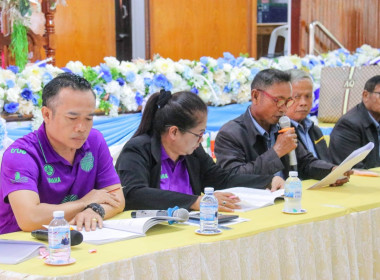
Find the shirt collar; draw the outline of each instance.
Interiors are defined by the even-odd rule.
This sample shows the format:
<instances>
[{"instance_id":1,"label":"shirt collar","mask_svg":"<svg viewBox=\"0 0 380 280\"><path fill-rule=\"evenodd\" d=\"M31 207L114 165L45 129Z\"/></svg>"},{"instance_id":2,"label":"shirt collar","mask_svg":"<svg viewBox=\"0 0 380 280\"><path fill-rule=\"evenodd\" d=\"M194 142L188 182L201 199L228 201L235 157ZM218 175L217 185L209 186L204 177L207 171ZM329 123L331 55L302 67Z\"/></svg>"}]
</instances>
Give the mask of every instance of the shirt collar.
<instances>
[{"instance_id":1,"label":"shirt collar","mask_svg":"<svg viewBox=\"0 0 380 280\"><path fill-rule=\"evenodd\" d=\"M161 161L167 160L171 160L169 161L174 162L168 155L163 145L161 143ZM180 162L184 160L184 157L182 156L180 156L177 162Z\"/></svg>"},{"instance_id":2,"label":"shirt collar","mask_svg":"<svg viewBox=\"0 0 380 280\"><path fill-rule=\"evenodd\" d=\"M45 124L44 121L37 131L38 140L39 148L40 148L47 163L50 163L63 161L67 161L63 158L55 151L47 137L46 132ZM87 138L84 144L83 144L81 148L76 151L76 153L75 157L80 154L83 155L88 151L90 150L90 146Z\"/></svg>"},{"instance_id":3,"label":"shirt collar","mask_svg":"<svg viewBox=\"0 0 380 280\"><path fill-rule=\"evenodd\" d=\"M291 119L291 123L292 123L294 127L301 129L301 130L306 132L310 130L310 129L313 125L313 123L310 119L306 117L306 118L299 123L296 121Z\"/></svg>"}]
</instances>

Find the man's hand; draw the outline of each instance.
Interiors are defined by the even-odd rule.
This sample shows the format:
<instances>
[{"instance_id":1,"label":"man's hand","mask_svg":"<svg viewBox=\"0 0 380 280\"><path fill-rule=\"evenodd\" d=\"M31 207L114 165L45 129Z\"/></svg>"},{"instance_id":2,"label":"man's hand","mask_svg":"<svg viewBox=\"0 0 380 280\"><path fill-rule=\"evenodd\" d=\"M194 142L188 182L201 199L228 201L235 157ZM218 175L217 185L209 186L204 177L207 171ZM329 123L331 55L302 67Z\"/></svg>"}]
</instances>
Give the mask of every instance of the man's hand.
<instances>
[{"instance_id":1,"label":"man's hand","mask_svg":"<svg viewBox=\"0 0 380 280\"><path fill-rule=\"evenodd\" d=\"M109 204L113 207L117 208L119 207L121 202L115 194L116 193L108 192L103 189L98 190L94 189L93 189L83 197L80 200L84 202L85 206L86 206L91 203L105 204Z\"/></svg>"},{"instance_id":2,"label":"man's hand","mask_svg":"<svg viewBox=\"0 0 380 280\"><path fill-rule=\"evenodd\" d=\"M84 224L84 226L86 231L88 231L92 230L92 231L96 230L96 227L102 228L103 224L103 221L99 214L98 214L91 209L89 208L85 210L78 213L69 223L77 226L77 230L80 231L82 230Z\"/></svg>"},{"instance_id":3,"label":"man's hand","mask_svg":"<svg viewBox=\"0 0 380 280\"><path fill-rule=\"evenodd\" d=\"M281 189L283 189L285 184L285 183L284 179L279 176L274 176L276 177L273 177L271 184L271 192Z\"/></svg>"},{"instance_id":4,"label":"man's hand","mask_svg":"<svg viewBox=\"0 0 380 280\"><path fill-rule=\"evenodd\" d=\"M348 182L350 177L354 172L353 170L350 170L344 173L345 178L339 179L333 184L330 184L330 186L340 186ZM333 167L332 171L338 167L336 166L334 167Z\"/></svg>"},{"instance_id":5,"label":"man's hand","mask_svg":"<svg viewBox=\"0 0 380 280\"><path fill-rule=\"evenodd\" d=\"M297 135L295 132L294 127L291 128L285 132L278 135L277 139L273 147L274 150L278 156L280 158L287 154L293 150L297 147Z\"/></svg>"}]
</instances>

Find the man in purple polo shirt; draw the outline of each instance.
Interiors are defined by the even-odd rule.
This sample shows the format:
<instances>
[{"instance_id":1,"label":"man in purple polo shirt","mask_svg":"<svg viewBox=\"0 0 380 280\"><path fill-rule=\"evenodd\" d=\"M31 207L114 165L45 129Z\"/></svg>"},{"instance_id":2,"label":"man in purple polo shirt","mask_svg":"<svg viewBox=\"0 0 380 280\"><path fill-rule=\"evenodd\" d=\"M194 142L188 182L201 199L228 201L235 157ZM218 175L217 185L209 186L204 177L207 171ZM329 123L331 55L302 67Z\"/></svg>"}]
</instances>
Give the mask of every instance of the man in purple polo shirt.
<instances>
[{"instance_id":1,"label":"man in purple polo shirt","mask_svg":"<svg viewBox=\"0 0 380 280\"><path fill-rule=\"evenodd\" d=\"M65 73L59 75L46 85L43 91L42 98L43 106L41 110L44 122L39 129L17 140L5 151L2 161L0 177L0 234L21 230L30 231L40 228L51 221L53 210L65 210L65 219L76 225L80 231L84 226L86 230L95 230L96 226L102 227L102 220L123 211L125 204L119 178L113 166L112 159L105 141L101 133L92 128L95 108L95 97L90 85L84 78L71 74Z\"/></svg>"}]
</instances>

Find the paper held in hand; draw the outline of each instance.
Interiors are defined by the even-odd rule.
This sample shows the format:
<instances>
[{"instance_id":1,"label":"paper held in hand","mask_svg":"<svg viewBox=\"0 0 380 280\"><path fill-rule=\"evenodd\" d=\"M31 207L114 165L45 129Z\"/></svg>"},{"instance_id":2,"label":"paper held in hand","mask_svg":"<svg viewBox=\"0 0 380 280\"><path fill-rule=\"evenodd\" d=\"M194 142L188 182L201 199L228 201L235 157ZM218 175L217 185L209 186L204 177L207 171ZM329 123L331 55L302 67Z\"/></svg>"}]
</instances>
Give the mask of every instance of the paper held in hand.
<instances>
[{"instance_id":1,"label":"paper held in hand","mask_svg":"<svg viewBox=\"0 0 380 280\"><path fill-rule=\"evenodd\" d=\"M324 178L320 181L308 188L309 189L318 189L320 188L329 186L330 184L334 184L337 180L345 177L344 173L352 169L353 166L365 159L365 158L373 148L374 147L374 143L370 142L369 143L362 147L352 152L340 165Z\"/></svg>"},{"instance_id":2,"label":"paper held in hand","mask_svg":"<svg viewBox=\"0 0 380 280\"><path fill-rule=\"evenodd\" d=\"M101 229L98 228L94 231L85 232L84 228L81 232L83 235L83 242L94 244L102 244L145 236L145 233L152 227L160 223L165 222L172 220L178 221L182 219L177 217L176 217L159 216L155 217L135 218L128 219L112 220L107 220L103 221L103 228Z\"/></svg>"},{"instance_id":3,"label":"paper held in hand","mask_svg":"<svg viewBox=\"0 0 380 280\"><path fill-rule=\"evenodd\" d=\"M284 193L284 189L282 189L272 192L269 190L255 189L243 187L237 187L233 188L229 188L220 191L223 192L230 192L239 197L241 201L237 203L242 209L236 209L233 211L243 212L255 209L260 208L274 204L275 199L279 198L283 198Z\"/></svg>"}]
</instances>

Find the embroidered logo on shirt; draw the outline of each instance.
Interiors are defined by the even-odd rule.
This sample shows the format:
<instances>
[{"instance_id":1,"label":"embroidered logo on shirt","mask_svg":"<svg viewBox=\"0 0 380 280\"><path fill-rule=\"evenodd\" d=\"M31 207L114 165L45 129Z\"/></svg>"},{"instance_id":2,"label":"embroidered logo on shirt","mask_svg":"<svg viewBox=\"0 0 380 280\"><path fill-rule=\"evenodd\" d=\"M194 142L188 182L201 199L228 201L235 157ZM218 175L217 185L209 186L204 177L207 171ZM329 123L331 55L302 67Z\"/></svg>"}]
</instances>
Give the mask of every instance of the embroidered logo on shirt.
<instances>
[{"instance_id":1,"label":"embroidered logo on shirt","mask_svg":"<svg viewBox=\"0 0 380 280\"><path fill-rule=\"evenodd\" d=\"M168 179L168 174L166 173L162 174L161 175L161 179Z\"/></svg>"},{"instance_id":2,"label":"embroidered logo on shirt","mask_svg":"<svg viewBox=\"0 0 380 280\"><path fill-rule=\"evenodd\" d=\"M11 153L13 153L26 154L26 151L21 149L16 148L12 148L11 151Z\"/></svg>"},{"instance_id":3,"label":"embroidered logo on shirt","mask_svg":"<svg viewBox=\"0 0 380 280\"><path fill-rule=\"evenodd\" d=\"M81 169L84 171L88 172L93 169L94 163L94 158L91 152L87 152L80 162Z\"/></svg>"},{"instance_id":4,"label":"embroidered logo on shirt","mask_svg":"<svg viewBox=\"0 0 380 280\"><path fill-rule=\"evenodd\" d=\"M49 164L45 164L44 166L44 170L48 176L52 176L54 174L54 170L53 166Z\"/></svg>"},{"instance_id":5,"label":"embroidered logo on shirt","mask_svg":"<svg viewBox=\"0 0 380 280\"><path fill-rule=\"evenodd\" d=\"M23 183L28 182L28 178L23 176L22 178L19 172L15 172L15 177L14 181L12 178L11 181L13 183Z\"/></svg>"},{"instance_id":6,"label":"embroidered logo on shirt","mask_svg":"<svg viewBox=\"0 0 380 280\"><path fill-rule=\"evenodd\" d=\"M47 178L48 182L51 183L60 183L61 181L60 177L56 177L54 178Z\"/></svg>"},{"instance_id":7,"label":"embroidered logo on shirt","mask_svg":"<svg viewBox=\"0 0 380 280\"><path fill-rule=\"evenodd\" d=\"M61 203L65 203L67 202L74 201L78 200L78 196L73 194L72 194L65 196L65 197L62 201Z\"/></svg>"}]
</instances>

